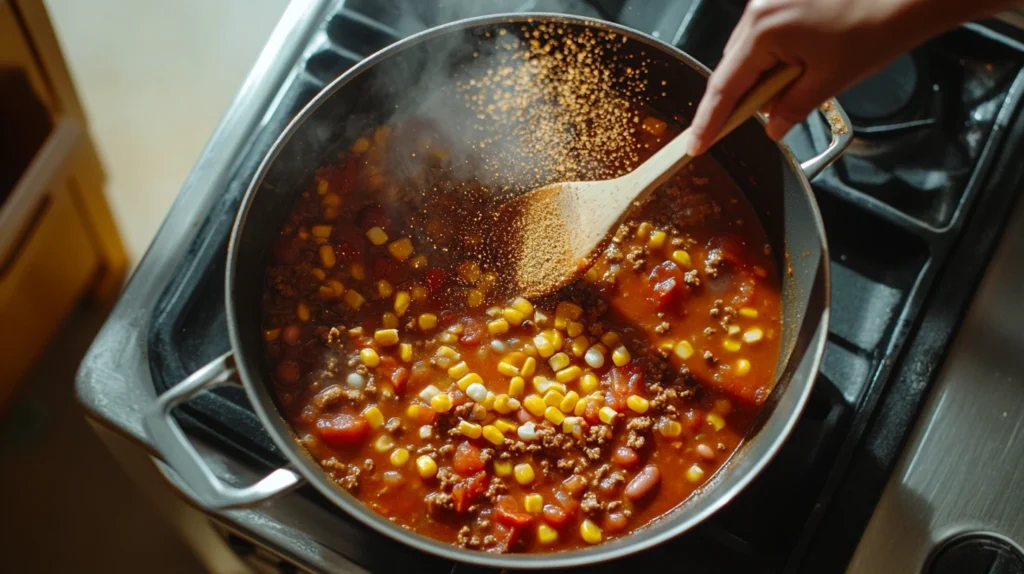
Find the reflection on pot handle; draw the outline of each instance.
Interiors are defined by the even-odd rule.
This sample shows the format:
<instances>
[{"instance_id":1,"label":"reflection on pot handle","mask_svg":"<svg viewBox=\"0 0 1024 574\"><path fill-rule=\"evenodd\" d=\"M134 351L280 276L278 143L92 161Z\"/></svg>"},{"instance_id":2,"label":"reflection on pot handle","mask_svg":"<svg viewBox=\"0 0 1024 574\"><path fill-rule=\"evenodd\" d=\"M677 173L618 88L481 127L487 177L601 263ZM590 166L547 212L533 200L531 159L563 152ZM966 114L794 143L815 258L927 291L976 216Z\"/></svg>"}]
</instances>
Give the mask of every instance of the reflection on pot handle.
<instances>
[{"instance_id":1,"label":"reflection on pot handle","mask_svg":"<svg viewBox=\"0 0 1024 574\"><path fill-rule=\"evenodd\" d=\"M293 489L302 483L301 476L289 468L279 468L249 487L237 487L226 484L216 477L198 453L171 414L172 410L202 391L226 384L239 384L233 355L229 352L209 363L160 396L151 412L147 413L143 421L147 434L161 457L190 491L196 503L208 510L216 510L247 506L259 503Z\"/></svg>"},{"instance_id":2,"label":"reflection on pot handle","mask_svg":"<svg viewBox=\"0 0 1024 574\"><path fill-rule=\"evenodd\" d=\"M811 180L827 167L837 160L852 142L853 134L850 119L834 97L822 104L818 110L824 117L831 130L832 138L827 148L820 154L801 163L801 168L808 180Z\"/></svg>"}]
</instances>

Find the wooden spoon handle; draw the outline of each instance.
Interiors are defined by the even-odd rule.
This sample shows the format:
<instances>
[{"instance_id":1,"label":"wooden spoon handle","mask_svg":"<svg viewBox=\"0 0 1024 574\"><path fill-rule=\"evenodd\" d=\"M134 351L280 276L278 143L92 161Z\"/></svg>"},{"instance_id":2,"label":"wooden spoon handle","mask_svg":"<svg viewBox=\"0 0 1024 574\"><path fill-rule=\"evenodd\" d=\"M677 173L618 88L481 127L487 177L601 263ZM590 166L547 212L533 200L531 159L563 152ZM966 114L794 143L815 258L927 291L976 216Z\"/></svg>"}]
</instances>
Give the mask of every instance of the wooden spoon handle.
<instances>
[{"instance_id":1,"label":"wooden spoon handle","mask_svg":"<svg viewBox=\"0 0 1024 574\"><path fill-rule=\"evenodd\" d=\"M767 103L798 78L804 70L799 66L788 64L783 64L767 72L749 92L741 99L712 143L715 143L735 129L741 124L751 117Z\"/></svg>"}]
</instances>

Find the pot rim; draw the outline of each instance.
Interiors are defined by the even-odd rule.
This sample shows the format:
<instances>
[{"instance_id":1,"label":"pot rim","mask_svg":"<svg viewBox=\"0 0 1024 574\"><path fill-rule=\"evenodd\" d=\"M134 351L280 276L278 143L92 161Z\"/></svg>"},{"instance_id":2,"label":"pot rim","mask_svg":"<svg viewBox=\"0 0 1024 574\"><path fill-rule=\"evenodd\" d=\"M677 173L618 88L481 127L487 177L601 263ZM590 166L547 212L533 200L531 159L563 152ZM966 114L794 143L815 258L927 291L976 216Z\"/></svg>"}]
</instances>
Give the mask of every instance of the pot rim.
<instances>
[{"instance_id":1,"label":"pot rim","mask_svg":"<svg viewBox=\"0 0 1024 574\"><path fill-rule=\"evenodd\" d=\"M818 271L824 284L822 309L815 331L799 364L810 359L809 372L812 380L804 385L786 416L787 420L749 470L726 489L706 494L712 500L702 509L684 519L672 517L674 509L626 536L590 547L550 553L526 554L495 554L465 549L424 536L390 522L326 478L321 468L298 442L290 425L283 419L258 370L251 365L235 318L238 312L233 298L239 241L255 196L271 166L301 126L327 101L353 79L382 61L408 48L441 35L480 26L542 21L567 23L609 30L667 53L707 78L711 70L679 49L650 35L618 24L583 16L538 12L493 14L460 20L433 27L395 42L364 59L328 84L290 121L264 158L244 195L230 235L226 262L225 297L229 337L241 382L256 414L276 445L282 450L293 467L322 494L345 512L379 533L413 548L453 561L500 569L546 569L582 566L623 557L652 547L687 532L718 511L745 489L773 458L791 433L813 389L813 379L819 371L827 337L830 307L830 280L828 246L823 222L808 179L790 149L783 143L777 144L787 165L796 175L813 214L813 224L821 243L821 262ZM674 520L679 523L647 536L655 526ZM758 112L754 117L764 125L766 117ZM713 490L716 486L713 478L705 485ZM778 408L768 416L775 419Z\"/></svg>"}]
</instances>

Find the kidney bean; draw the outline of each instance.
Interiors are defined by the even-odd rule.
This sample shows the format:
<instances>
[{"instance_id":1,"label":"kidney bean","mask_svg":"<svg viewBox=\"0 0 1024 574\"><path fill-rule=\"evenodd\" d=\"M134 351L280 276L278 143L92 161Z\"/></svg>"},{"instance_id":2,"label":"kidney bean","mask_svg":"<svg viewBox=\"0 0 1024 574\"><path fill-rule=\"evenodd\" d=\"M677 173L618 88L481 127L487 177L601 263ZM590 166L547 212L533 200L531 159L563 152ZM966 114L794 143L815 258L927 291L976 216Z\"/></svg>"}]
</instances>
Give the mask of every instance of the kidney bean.
<instances>
[{"instance_id":1,"label":"kidney bean","mask_svg":"<svg viewBox=\"0 0 1024 574\"><path fill-rule=\"evenodd\" d=\"M603 524L604 531L610 534L618 533L624 530L628 523L628 519L625 514L618 512L608 513Z\"/></svg>"},{"instance_id":2,"label":"kidney bean","mask_svg":"<svg viewBox=\"0 0 1024 574\"><path fill-rule=\"evenodd\" d=\"M659 486L661 478L661 473L657 466L650 464L642 469L630 482L627 486L624 492L626 498L633 502L639 501L649 495Z\"/></svg>"},{"instance_id":3,"label":"kidney bean","mask_svg":"<svg viewBox=\"0 0 1024 574\"><path fill-rule=\"evenodd\" d=\"M286 386L292 386L298 383L301 376L301 367L297 361L286 359L277 364L275 371L275 377L279 384Z\"/></svg>"},{"instance_id":4,"label":"kidney bean","mask_svg":"<svg viewBox=\"0 0 1024 574\"><path fill-rule=\"evenodd\" d=\"M290 324L283 328L280 335L283 342L288 345L295 345L299 343L301 339L301 329L298 325Z\"/></svg>"},{"instance_id":5,"label":"kidney bean","mask_svg":"<svg viewBox=\"0 0 1024 574\"><path fill-rule=\"evenodd\" d=\"M633 449L627 446L619 445L613 453L611 460L615 463L624 468L631 468L635 466L639 460L639 457Z\"/></svg>"}]
</instances>

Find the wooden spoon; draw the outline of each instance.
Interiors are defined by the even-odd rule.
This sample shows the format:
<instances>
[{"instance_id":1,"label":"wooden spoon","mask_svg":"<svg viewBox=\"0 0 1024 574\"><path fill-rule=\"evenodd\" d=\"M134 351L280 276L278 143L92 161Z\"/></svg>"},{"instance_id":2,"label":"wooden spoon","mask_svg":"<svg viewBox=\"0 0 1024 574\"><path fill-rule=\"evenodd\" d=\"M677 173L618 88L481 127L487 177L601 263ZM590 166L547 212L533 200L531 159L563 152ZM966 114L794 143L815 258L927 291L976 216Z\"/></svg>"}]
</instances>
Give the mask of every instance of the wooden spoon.
<instances>
[{"instance_id":1,"label":"wooden spoon","mask_svg":"<svg viewBox=\"0 0 1024 574\"><path fill-rule=\"evenodd\" d=\"M633 207L668 180L692 159L687 153L689 133L685 130L633 171L621 177L603 181L558 183L545 186L516 197L501 206L495 220L513 231L503 261L517 292L529 298L547 294L572 282L594 262ZM713 142L718 141L748 119L797 78L803 70L799 66L785 65L769 71L739 103Z\"/></svg>"}]
</instances>

